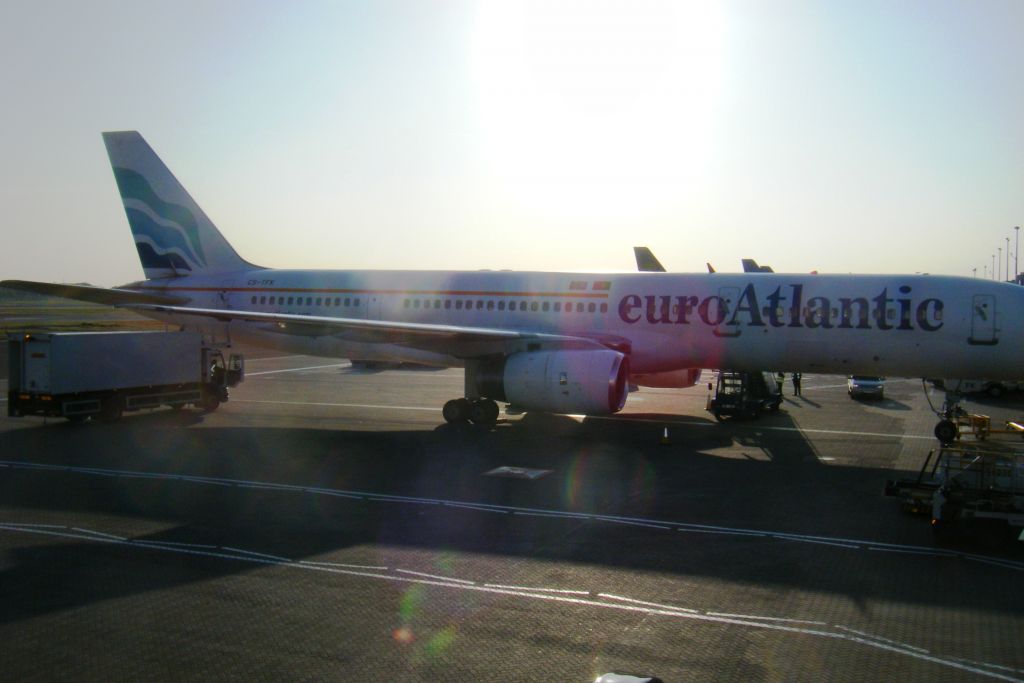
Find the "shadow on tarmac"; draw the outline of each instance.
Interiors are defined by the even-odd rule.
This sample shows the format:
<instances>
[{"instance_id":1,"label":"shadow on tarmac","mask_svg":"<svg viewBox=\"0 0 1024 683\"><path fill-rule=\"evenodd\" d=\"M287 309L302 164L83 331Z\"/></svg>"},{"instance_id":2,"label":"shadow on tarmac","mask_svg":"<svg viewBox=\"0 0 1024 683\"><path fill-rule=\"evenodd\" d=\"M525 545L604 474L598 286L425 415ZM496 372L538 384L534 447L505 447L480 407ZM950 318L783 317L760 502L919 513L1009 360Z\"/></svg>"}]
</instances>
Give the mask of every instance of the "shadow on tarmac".
<instances>
[{"instance_id":1,"label":"shadow on tarmac","mask_svg":"<svg viewBox=\"0 0 1024 683\"><path fill-rule=\"evenodd\" d=\"M885 480L901 472L822 464L812 446L784 413L763 422L726 423L664 415L633 415L614 420L535 415L501 422L491 431L448 427L419 431L353 431L303 428L187 427L203 420L198 413L159 411L108 425L42 424L0 432L0 448L5 460L286 484L348 491L639 518L647 520L922 545L931 544L926 520L905 517L880 493ZM167 529L145 539L243 548L297 560L355 546L438 549L715 578L739 584L766 584L840 594L858 602L893 601L1018 613L1023 605L982 582L964 581L964 566L957 561L838 549L774 538L654 530L583 519L551 519L417 504L348 499L301 491L264 490L190 481L93 476L79 473L0 468L0 501L23 522L53 522L52 511L65 512L84 527L95 517L116 516L129 527L132 519L166 523ZM160 556L154 564L148 551L123 546L32 537L29 543L7 552L6 567L0 571L0 621L8 622L142 591L158 590L263 566L203 557ZM552 471L533 481L482 476L503 465ZM110 580L110 566L140 564L129 580ZM670 446L659 443L664 425L670 425ZM1019 548L999 553L1020 560Z\"/></svg>"}]
</instances>

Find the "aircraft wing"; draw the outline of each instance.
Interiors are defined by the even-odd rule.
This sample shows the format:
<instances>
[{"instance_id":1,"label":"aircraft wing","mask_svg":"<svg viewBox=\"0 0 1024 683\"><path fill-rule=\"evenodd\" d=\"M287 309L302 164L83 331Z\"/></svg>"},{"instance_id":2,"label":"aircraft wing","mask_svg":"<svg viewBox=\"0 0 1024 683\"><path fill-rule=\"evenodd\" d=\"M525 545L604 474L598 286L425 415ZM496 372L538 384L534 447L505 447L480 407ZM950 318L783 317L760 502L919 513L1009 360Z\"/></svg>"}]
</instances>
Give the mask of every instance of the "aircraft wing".
<instances>
[{"instance_id":1,"label":"aircraft wing","mask_svg":"<svg viewBox=\"0 0 1024 683\"><path fill-rule=\"evenodd\" d=\"M174 305L187 303L189 299L181 297L141 292L124 289L111 289L81 285L59 284L17 280L0 280L0 287L49 296L78 300L107 305L142 304L165 304Z\"/></svg>"},{"instance_id":2,"label":"aircraft wing","mask_svg":"<svg viewBox=\"0 0 1024 683\"><path fill-rule=\"evenodd\" d=\"M127 304L124 308L160 313L204 317L223 322L266 323L266 330L286 334L316 337L329 336L352 342L393 344L465 358L511 353L529 349L590 349L609 348L628 351L628 341L620 338L592 338L507 329L388 321L277 313L268 313L226 309L212 309L144 304Z\"/></svg>"}]
</instances>

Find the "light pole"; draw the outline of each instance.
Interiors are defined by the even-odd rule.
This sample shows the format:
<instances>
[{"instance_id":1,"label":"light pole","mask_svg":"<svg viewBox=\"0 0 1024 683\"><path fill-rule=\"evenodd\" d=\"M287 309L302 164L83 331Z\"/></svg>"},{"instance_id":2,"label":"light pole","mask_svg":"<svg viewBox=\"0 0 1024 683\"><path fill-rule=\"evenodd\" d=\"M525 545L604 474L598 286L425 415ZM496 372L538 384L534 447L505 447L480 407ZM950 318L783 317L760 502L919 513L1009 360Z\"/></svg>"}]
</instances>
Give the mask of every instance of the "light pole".
<instances>
[{"instance_id":1,"label":"light pole","mask_svg":"<svg viewBox=\"0 0 1024 683\"><path fill-rule=\"evenodd\" d=\"M1014 254L1015 264L1015 272L1014 279L1016 282L1019 272L1019 233L1020 227L1015 225L1015 250Z\"/></svg>"},{"instance_id":2,"label":"light pole","mask_svg":"<svg viewBox=\"0 0 1024 683\"><path fill-rule=\"evenodd\" d=\"M977 268L975 267L976 268L972 268L972 277L976 278L976 274Z\"/></svg>"},{"instance_id":3,"label":"light pole","mask_svg":"<svg viewBox=\"0 0 1024 683\"><path fill-rule=\"evenodd\" d=\"M992 258L992 269L991 271L992 275L994 281L996 277L995 259L995 255L993 253Z\"/></svg>"},{"instance_id":4,"label":"light pole","mask_svg":"<svg viewBox=\"0 0 1024 683\"><path fill-rule=\"evenodd\" d=\"M1009 247L1009 237L1005 237L1006 245L1006 268L1005 272L1007 281L1010 280L1009 271L1009 260L1010 256Z\"/></svg>"},{"instance_id":5,"label":"light pole","mask_svg":"<svg viewBox=\"0 0 1024 683\"><path fill-rule=\"evenodd\" d=\"M997 248L999 258L998 259L998 268L997 281L1002 280L1002 248Z\"/></svg>"}]
</instances>

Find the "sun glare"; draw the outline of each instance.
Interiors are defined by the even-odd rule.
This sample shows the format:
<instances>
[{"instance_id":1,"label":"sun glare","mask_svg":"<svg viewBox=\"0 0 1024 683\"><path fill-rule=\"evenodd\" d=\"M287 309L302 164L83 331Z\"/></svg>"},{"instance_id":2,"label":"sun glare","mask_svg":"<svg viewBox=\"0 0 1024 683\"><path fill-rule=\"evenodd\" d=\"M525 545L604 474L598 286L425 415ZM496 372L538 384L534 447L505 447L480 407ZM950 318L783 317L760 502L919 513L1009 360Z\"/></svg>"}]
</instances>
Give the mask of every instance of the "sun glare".
<instances>
[{"instance_id":1,"label":"sun glare","mask_svg":"<svg viewBox=\"0 0 1024 683\"><path fill-rule=\"evenodd\" d=\"M715 3L531 0L484 4L478 19L475 44L476 85L480 120L491 172L513 201L529 210L551 216L581 218L637 216L683 198L700 173L712 127L721 69L722 18Z\"/></svg>"}]
</instances>

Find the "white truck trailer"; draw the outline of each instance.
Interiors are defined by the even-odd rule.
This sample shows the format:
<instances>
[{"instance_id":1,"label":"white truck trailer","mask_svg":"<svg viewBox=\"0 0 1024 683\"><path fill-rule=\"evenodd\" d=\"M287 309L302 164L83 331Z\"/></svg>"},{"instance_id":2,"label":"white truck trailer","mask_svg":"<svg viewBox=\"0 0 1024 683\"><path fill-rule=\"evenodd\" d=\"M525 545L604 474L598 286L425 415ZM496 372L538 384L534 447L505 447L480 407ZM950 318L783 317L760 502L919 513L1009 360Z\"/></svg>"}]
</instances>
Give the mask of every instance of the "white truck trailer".
<instances>
[{"instance_id":1,"label":"white truck trailer","mask_svg":"<svg viewBox=\"0 0 1024 683\"><path fill-rule=\"evenodd\" d=\"M226 363L221 349L203 345L202 334L191 332L79 332L12 335L8 341L9 378L8 397L8 415L14 417L33 415L63 417L73 421L83 421L91 417L106 421L118 419L124 411L170 406L177 409L190 404L211 412L228 399L227 389L239 383L244 378L244 357L233 353Z\"/></svg>"}]
</instances>

